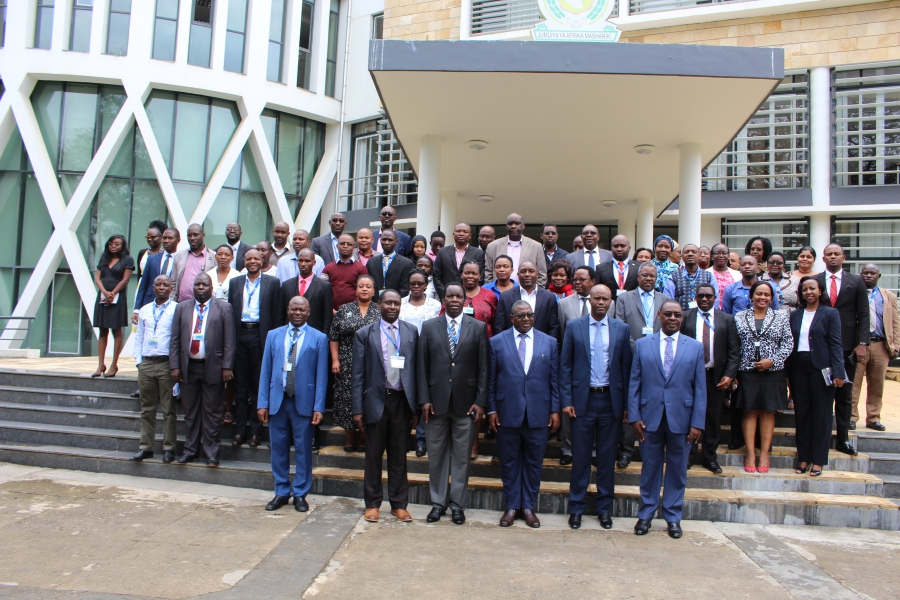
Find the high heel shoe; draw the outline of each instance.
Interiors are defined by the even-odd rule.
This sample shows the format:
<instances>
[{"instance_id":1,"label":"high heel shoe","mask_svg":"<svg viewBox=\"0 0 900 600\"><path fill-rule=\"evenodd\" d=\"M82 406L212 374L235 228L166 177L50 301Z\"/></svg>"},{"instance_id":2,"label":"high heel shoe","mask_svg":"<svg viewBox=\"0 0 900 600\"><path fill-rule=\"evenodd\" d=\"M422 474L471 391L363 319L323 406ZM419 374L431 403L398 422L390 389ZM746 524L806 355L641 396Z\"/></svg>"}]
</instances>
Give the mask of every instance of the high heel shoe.
<instances>
[{"instance_id":1,"label":"high heel shoe","mask_svg":"<svg viewBox=\"0 0 900 600\"><path fill-rule=\"evenodd\" d=\"M91 377L94 378L100 377L104 374L106 370L106 366L104 365L100 370L92 374Z\"/></svg>"},{"instance_id":2,"label":"high heel shoe","mask_svg":"<svg viewBox=\"0 0 900 600\"><path fill-rule=\"evenodd\" d=\"M758 466L757 469L758 472L763 474L768 473L770 467L768 466L762 467L764 466Z\"/></svg>"},{"instance_id":3,"label":"high heel shoe","mask_svg":"<svg viewBox=\"0 0 900 600\"><path fill-rule=\"evenodd\" d=\"M116 375L118 371L118 367L116 367L116 371L115 371L110 374L103 373L103 378L114 378Z\"/></svg>"},{"instance_id":4,"label":"high heel shoe","mask_svg":"<svg viewBox=\"0 0 900 600\"><path fill-rule=\"evenodd\" d=\"M818 468L820 469L811 469L809 473L811 477L817 477L821 475L822 473L822 468Z\"/></svg>"},{"instance_id":5,"label":"high heel shoe","mask_svg":"<svg viewBox=\"0 0 900 600\"><path fill-rule=\"evenodd\" d=\"M750 473L756 473L757 471L757 467L755 466L748 466L745 462L744 468L745 472Z\"/></svg>"},{"instance_id":6,"label":"high heel shoe","mask_svg":"<svg viewBox=\"0 0 900 600\"><path fill-rule=\"evenodd\" d=\"M804 474L809 470L810 466L808 465L803 467L799 467L795 469L795 473L800 474Z\"/></svg>"}]
</instances>

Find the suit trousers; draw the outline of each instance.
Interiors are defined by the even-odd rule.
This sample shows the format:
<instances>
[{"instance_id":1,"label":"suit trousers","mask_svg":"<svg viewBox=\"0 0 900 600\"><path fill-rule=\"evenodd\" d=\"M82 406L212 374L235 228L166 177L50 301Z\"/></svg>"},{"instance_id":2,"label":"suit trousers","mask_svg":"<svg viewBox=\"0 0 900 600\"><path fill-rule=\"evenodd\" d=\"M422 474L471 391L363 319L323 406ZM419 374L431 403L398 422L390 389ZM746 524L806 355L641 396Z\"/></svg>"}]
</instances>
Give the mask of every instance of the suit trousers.
<instances>
[{"instance_id":1,"label":"suit trousers","mask_svg":"<svg viewBox=\"0 0 900 600\"><path fill-rule=\"evenodd\" d=\"M730 408L730 417L731 441L732 445L739 447L745 445L745 443L742 426L743 414L743 410L737 407L737 400L738 392L736 391L732 391Z\"/></svg>"},{"instance_id":2,"label":"suit trousers","mask_svg":"<svg viewBox=\"0 0 900 600\"><path fill-rule=\"evenodd\" d=\"M163 451L174 451L176 446L177 432L177 419L175 402L173 396L173 383L171 379L168 359L161 361L152 361L149 357L145 357L138 366L138 382L140 390L141 420L141 426L140 449L154 451L157 420L157 407L161 408L164 420L163 431Z\"/></svg>"},{"instance_id":3,"label":"suit trousers","mask_svg":"<svg viewBox=\"0 0 900 600\"><path fill-rule=\"evenodd\" d=\"M499 427L496 436L497 451L501 462L501 476L506 510L535 509L538 498L543 460L548 440L548 430L546 426L528 427L528 418L526 414L520 427Z\"/></svg>"},{"instance_id":4,"label":"suit trousers","mask_svg":"<svg viewBox=\"0 0 900 600\"><path fill-rule=\"evenodd\" d=\"M717 453L721 431L721 415L724 393L716 388L718 382L714 376L714 370L711 368L706 370L707 405L705 421L705 427L700 439L702 446L702 460L704 464L718 462ZM698 452L698 441L691 445L689 465L693 463Z\"/></svg>"},{"instance_id":5,"label":"suit trousers","mask_svg":"<svg viewBox=\"0 0 900 600\"><path fill-rule=\"evenodd\" d=\"M635 443L637 439L636 435L632 426L626 422L622 426L621 435L619 441L617 458L621 459L623 458L629 461L633 459L635 448Z\"/></svg>"},{"instance_id":6,"label":"suit trousers","mask_svg":"<svg viewBox=\"0 0 900 600\"><path fill-rule=\"evenodd\" d=\"M259 387L260 370L263 354L258 327L250 329L241 327L238 331L234 369L234 381L235 435L259 435L260 423L257 413L257 398Z\"/></svg>"},{"instance_id":7,"label":"suit trousers","mask_svg":"<svg viewBox=\"0 0 900 600\"><path fill-rule=\"evenodd\" d=\"M379 422L366 424L366 443L364 489L365 507L370 508L379 508L383 499L382 468L382 457L387 451L388 487L388 498L392 509L405 509L408 504L408 493L409 489L406 456L412 415L405 393L401 391L386 390L384 398L384 411Z\"/></svg>"},{"instance_id":8,"label":"suit trousers","mask_svg":"<svg viewBox=\"0 0 900 600\"><path fill-rule=\"evenodd\" d=\"M467 487L469 474L470 454L477 432L477 427L468 415L456 416L450 411L443 415L430 415L426 427L429 474L429 486L431 501L435 507L445 508L449 506L458 509L466 509Z\"/></svg>"},{"instance_id":9,"label":"suit trousers","mask_svg":"<svg viewBox=\"0 0 900 600\"><path fill-rule=\"evenodd\" d=\"M645 431L645 440L641 445L642 466L640 483L641 505L638 514L638 519L652 520L660 504L660 487L664 487L662 501L662 517L669 523L681 521L683 501L685 492L690 445L687 439L687 433L674 433L669 429L666 415L664 412L656 432ZM665 480L663 484L663 466L665 462Z\"/></svg>"},{"instance_id":10,"label":"suit trousers","mask_svg":"<svg viewBox=\"0 0 900 600\"><path fill-rule=\"evenodd\" d=\"M836 389L834 399L834 413L837 433L836 438L836 443L840 444L849 440L849 424L852 414L852 396L854 385L846 385ZM854 355L853 350L845 354L844 365L848 382L854 382L857 368L857 363L855 359L851 362L850 357Z\"/></svg>"},{"instance_id":11,"label":"suit trousers","mask_svg":"<svg viewBox=\"0 0 900 600\"><path fill-rule=\"evenodd\" d=\"M572 420L572 440L573 460L570 478L570 492L568 510L569 514L584 514L586 506L586 496L591 474L591 453L596 443L597 465L595 507L598 514L611 513L614 496L615 461L621 427L621 421L614 416L610 392L601 393L589 393L586 412Z\"/></svg>"},{"instance_id":12,"label":"suit trousers","mask_svg":"<svg viewBox=\"0 0 900 600\"><path fill-rule=\"evenodd\" d=\"M886 342L873 342L867 347L866 358L858 364L856 376L853 381L852 398L852 419L855 423L859 421L858 403L863 379L867 379L866 414L865 423L869 424L880 421L885 375L891 355Z\"/></svg>"},{"instance_id":13,"label":"suit trousers","mask_svg":"<svg viewBox=\"0 0 900 600\"><path fill-rule=\"evenodd\" d=\"M224 410L225 397L223 383L209 384L205 382L205 361L189 360L187 372L181 385L181 397L185 415L184 419L186 432L184 451L186 455L197 456L202 442L202 448L207 457L217 457L220 444L220 431Z\"/></svg>"},{"instance_id":14,"label":"suit trousers","mask_svg":"<svg viewBox=\"0 0 900 600\"><path fill-rule=\"evenodd\" d=\"M832 431L832 407L837 387L827 386L821 371L813 366L810 352L797 352L789 374L795 413L796 442L798 461L823 466L828 464L828 460ZM848 381L845 386L850 386Z\"/></svg>"},{"instance_id":15,"label":"suit trousers","mask_svg":"<svg viewBox=\"0 0 900 600\"><path fill-rule=\"evenodd\" d=\"M561 446L562 454L568 456L572 456L572 433L571 420L565 413L561 413L561 424L559 432L559 438ZM592 451L592 456L596 456L596 445Z\"/></svg>"},{"instance_id":16,"label":"suit trousers","mask_svg":"<svg viewBox=\"0 0 900 600\"><path fill-rule=\"evenodd\" d=\"M271 444L271 462L275 485L275 495L285 497L291 496L303 498L309 491L312 481L312 457L311 446L314 427L311 422L311 417L300 415L297 411L295 397L284 396L279 412L269 415L269 433ZM290 448L293 443L295 450L296 470L292 486L289 479L290 465Z\"/></svg>"}]
</instances>

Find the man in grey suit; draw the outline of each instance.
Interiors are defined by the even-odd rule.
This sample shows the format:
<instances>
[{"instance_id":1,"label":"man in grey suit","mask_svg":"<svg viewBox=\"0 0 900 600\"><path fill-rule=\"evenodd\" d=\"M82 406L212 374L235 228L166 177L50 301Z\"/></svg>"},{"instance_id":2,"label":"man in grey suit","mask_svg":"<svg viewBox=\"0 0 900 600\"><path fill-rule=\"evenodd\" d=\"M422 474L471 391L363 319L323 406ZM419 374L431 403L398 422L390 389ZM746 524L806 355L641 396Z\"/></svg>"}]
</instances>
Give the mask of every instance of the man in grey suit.
<instances>
[{"instance_id":1,"label":"man in grey suit","mask_svg":"<svg viewBox=\"0 0 900 600\"><path fill-rule=\"evenodd\" d=\"M315 238L312 241L311 247L314 253L321 257L326 265L333 262L338 258L337 245L338 239L342 234L346 226L346 219L343 213L333 213L329 219L330 232Z\"/></svg>"},{"instance_id":2,"label":"man in grey suit","mask_svg":"<svg viewBox=\"0 0 900 600\"><path fill-rule=\"evenodd\" d=\"M366 432L366 447L364 480L365 520L377 523L383 496L382 473L382 457L387 451L388 491L392 514L401 522L410 522L412 518L406 509L408 504L408 486L406 454L410 431L417 424L416 401L416 364L418 333L416 326L399 320L401 297L397 290L387 289L381 293L378 304L381 314L381 319L357 331L353 343L351 404L353 419L359 428Z\"/></svg>"},{"instance_id":3,"label":"man in grey suit","mask_svg":"<svg viewBox=\"0 0 900 600\"><path fill-rule=\"evenodd\" d=\"M485 252L485 272L484 281L487 283L494 280L493 267L495 259L503 254L509 256L513 262L513 270L512 279L518 282L518 273L520 265L528 260L532 262L538 267L538 278L537 285L542 288L547 288L547 268L543 245L539 242L523 236L525 224L521 215L514 213L507 217L507 236L495 240L489 244Z\"/></svg>"},{"instance_id":4,"label":"man in grey suit","mask_svg":"<svg viewBox=\"0 0 900 600\"><path fill-rule=\"evenodd\" d=\"M446 288L443 300L445 316L428 320L423 323L418 345L417 376L419 405L426 428L429 462L430 495L433 507L427 517L427 522L436 522L450 507L453 523L460 525L465 522L465 509L471 449L487 404L489 351L487 331L485 324L462 312L467 297L461 283L450 283ZM448 474L452 482L448 487Z\"/></svg>"},{"instance_id":5,"label":"man in grey suit","mask_svg":"<svg viewBox=\"0 0 900 600\"><path fill-rule=\"evenodd\" d=\"M615 310L615 318L627 324L631 332L632 346L638 340L659 331L661 325L657 316L662 305L668 298L663 294L654 290L657 274L657 268L652 263L641 263L638 273L638 288L627 292L618 297L618 301ZM625 422L619 444L617 463L618 468L627 468L634 455L634 445L637 440L634 429Z\"/></svg>"},{"instance_id":6,"label":"man in grey suit","mask_svg":"<svg viewBox=\"0 0 900 600\"><path fill-rule=\"evenodd\" d=\"M599 241L599 231L596 226L587 223L584 227L580 236L583 244L583 248L572 252L567 255L566 259L574 269L580 266L590 266L596 270L602 263L613 261L612 252L598 247Z\"/></svg>"},{"instance_id":7,"label":"man in grey suit","mask_svg":"<svg viewBox=\"0 0 900 600\"><path fill-rule=\"evenodd\" d=\"M197 461L201 440L208 467L218 467L219 435L225 402L224 383L233 379L232 367L235 354L235 327L231 306L226 302L212 297L212 280L205 272L196 276L193 286L194 298L178 303L173 318L170 345L169 363L171 380L181 385L181 399L185 414L185 434L184 454L175 460L176 465Z\"/></svg>"}]
</instances>

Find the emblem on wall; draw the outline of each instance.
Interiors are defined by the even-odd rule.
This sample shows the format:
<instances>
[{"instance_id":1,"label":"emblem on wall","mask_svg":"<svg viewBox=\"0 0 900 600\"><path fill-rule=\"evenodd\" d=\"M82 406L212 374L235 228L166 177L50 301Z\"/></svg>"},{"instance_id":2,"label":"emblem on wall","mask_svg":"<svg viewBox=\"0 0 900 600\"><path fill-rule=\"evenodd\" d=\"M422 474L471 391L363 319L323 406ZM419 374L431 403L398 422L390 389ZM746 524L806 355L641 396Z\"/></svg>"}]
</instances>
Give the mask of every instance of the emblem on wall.
<instances>
[{"instance_id":1,"label":"emblem on wall","mask_svg":"<svg viewBox=\"0 0 900 600\"><path fill-rule=\"evenodd\" d=\"M606 21L614 7L614 0L538 0L538 6L546 20L538 24L532 31L533 40L538 41L617 42L621 33L616 26Z\"/></svg>"}]
</instances>

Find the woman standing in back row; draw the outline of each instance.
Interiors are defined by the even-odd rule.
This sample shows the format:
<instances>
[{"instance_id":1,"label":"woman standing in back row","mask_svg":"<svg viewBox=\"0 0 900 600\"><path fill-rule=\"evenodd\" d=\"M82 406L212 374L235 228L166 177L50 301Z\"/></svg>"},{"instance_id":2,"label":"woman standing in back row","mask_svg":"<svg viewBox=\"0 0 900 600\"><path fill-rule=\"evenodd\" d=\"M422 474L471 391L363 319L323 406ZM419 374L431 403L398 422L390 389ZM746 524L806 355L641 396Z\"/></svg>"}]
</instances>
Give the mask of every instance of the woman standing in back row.
<instances>
[{"instance_id":1,"label":"woman standing in back row","mask_svg":"<svg viewBox=\"0 0 900 600\"><path fill-rule=\"evenodd\" d=\"M123 236L117 234L111 236L106 242L100 261L94 274L94 283L99 289L93 317L93 326L99 328L98 347L99 364L97 371L91 376L110 378L115 376L118 370L117 362L123 346L123 327L128 326L130 320L125 292L131 276L135 269L135 262L129 254L127 242ZM105 363L106 351L110 329L114 340L114 349L112 362L108 372Z\"/></svg>"}]
</instances>

